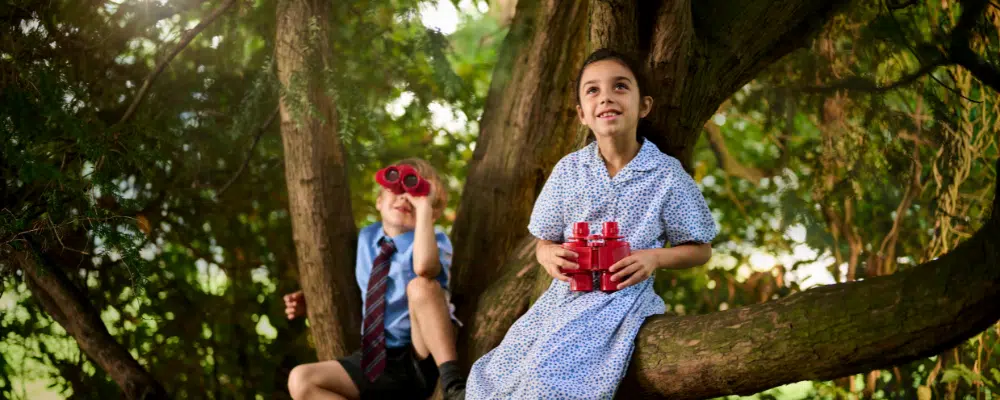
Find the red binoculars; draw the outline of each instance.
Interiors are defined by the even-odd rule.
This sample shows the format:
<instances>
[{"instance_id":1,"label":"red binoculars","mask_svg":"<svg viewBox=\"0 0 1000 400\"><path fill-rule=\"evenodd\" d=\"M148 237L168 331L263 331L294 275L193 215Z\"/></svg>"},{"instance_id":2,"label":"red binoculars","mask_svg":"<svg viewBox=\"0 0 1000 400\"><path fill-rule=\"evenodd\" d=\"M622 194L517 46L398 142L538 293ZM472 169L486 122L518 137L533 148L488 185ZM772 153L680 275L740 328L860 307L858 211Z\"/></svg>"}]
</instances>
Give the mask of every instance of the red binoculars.
<instances>
[{"instance_id":1,"label":"red binoculars","mask_svg":"<svg viewBox=\"0 0 1000 400\"><path fill-rule=\"evenodd\" d=\"M579 269L559 269L570 278L570 290L587 292L594 290L595 284L599 285L600 290L606 292L613 292L617 290L618 282L611 281L612 273L607 269L614 264L630 254L630 247L628 242L621 240L624 236L620 236L617 222L604 222L602 228L602 235L590 235L589 224L585 222L575 222L573 226L573 236L561 246L578 254L577 262Z\"/></svg>"},{"instance_id":2,"label":"red binoculars","mask_svg":"<svg viewBox=\"0 0 1000 400\"><path fill-rule=\"evenodd\" d=\"M401 165L391 165L380 170L375 174L375 179L378 184L396 194L401 194L406 192L414 196L425 196L429 193L430 187L428 182L419 175L415 168L409 165L399 164Z\"/></svg>"}]
</instances>

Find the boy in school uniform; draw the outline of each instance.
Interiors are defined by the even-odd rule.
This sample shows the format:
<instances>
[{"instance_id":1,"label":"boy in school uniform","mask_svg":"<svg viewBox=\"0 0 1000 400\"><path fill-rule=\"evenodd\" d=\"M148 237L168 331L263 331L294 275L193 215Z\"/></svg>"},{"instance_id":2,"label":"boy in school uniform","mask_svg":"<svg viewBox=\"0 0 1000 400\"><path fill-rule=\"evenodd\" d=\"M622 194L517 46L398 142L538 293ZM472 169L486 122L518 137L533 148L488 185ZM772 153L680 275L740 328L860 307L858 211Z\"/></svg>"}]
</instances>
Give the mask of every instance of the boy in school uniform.
<instances>
[{"instance_id":1,"label":"boy in school uniform","mask_svg":"<svg viewBox=\"0 0 1000 400\"><path fill-rule=\"evenodd\" d=\"M336 399L427 398L432 396L439 376L445 399L464 399L465 378L457 364L454 306L450 301L449 283L452 246L446 234L434 230L434 222L441 214L447 201L447 194L436 171L424 160L410 158L396 164L412 166L430 185L428 196L413 196L405 192L400 194L381 188L375 204L382 220L362 229L359 234L355 275L363 298L362 349L342 359L299 365L290 372L288 387L293 399ZM306 300L299 291L284 296L287 318L292 319L305 314Z\"/></svg>"}]
</instances>

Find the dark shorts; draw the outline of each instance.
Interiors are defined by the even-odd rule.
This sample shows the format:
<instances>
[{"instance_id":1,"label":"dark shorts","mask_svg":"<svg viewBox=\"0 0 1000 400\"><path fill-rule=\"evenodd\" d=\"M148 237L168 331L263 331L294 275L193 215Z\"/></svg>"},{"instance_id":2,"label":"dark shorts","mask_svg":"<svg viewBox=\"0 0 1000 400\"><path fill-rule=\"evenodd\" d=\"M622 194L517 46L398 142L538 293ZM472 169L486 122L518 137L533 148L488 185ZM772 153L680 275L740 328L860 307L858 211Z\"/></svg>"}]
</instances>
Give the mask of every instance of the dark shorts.
<instances>
[{"instance_id":1,"label":"dark shorts","mask_svg":"<svg viewBox=\"0 0 1000 400\"><path fill-rule=\"evenodd\" d=\"M361 354L360 350L338 360L359 390L361 399L427 399L432 395L436 387L439 373L436 363L431 355L423 360L419 360L411 345L400 348L391 348L387 349L386 367L382 374L373 382L369 382L365 376L361 365Z\"/></svg>"}]
</instances>

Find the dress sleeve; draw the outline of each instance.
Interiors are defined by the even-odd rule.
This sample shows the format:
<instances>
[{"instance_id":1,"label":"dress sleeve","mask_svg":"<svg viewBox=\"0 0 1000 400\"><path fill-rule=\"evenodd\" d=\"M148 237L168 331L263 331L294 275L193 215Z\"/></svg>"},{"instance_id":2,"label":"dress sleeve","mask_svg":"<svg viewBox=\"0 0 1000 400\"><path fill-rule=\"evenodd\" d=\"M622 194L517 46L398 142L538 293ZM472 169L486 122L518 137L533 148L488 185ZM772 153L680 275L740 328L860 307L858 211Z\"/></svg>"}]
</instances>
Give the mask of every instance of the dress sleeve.
<instances>
[{"instance_id":1,"label":"dress sleeve","mask_svg":"<svg viewBox=\"0 0 1000 400\"><path fill-rule=\"evenodd\" d=\"M529 232L534 236L540 239L559 242L564 241L564 229L566 225L562 208L562 199L565 185L563 181L567 178L566 169L566 158L557 163L535 202L528 227Z\"/></svg>"},{"instance_id":2,"label":"dress sleeve","mask_svg":"<svg viewBox=\"0 0 1000 400\"><path fill-rule=\"evenodd\" d=\"M665 200L662 215L667 241L673 246L689 242L710 243L718 232L718 228L709 209L706 201L691 176L686 173L678 164L678 168L672 168L671 184L667 186Z\"/></svg>"}]
</instances>

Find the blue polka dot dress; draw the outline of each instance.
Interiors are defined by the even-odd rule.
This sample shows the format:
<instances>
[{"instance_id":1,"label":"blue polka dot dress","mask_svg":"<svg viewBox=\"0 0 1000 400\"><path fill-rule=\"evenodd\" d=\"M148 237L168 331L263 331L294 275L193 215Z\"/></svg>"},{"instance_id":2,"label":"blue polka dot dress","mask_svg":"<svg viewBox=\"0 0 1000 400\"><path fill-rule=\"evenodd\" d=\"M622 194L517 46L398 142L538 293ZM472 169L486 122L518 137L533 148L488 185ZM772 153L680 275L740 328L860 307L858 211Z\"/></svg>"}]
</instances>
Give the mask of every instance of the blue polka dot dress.
<instances>
[{"instance_id":1,"label":"blue polka dot dress","mask_svg":"<svg viewBox=\"0 0 1000 400\"><path fill-rule=\"evenodd\" d=\"M549 288L524 315L513 324L500 345L475 362L469 374L466 399L611 399L626 370L634 347L634 339L645 318L666 311L663 301L653 290L653 278L612 293L570 291L568 283L553 279ZM637 156L612 178L608 172L595 142L565 157L557 164L536 201L528 228L533 235L541 239L562 242L572 235L572 223L582 221L590 222L592 234L600 233L601 222L616 221L633 250L663 247L665 243L678 244L689 242L709 243L717 233L717 228L702 194L677 160L661 152L650 141L644 141Z\"/></svg>"}]
</instances>

